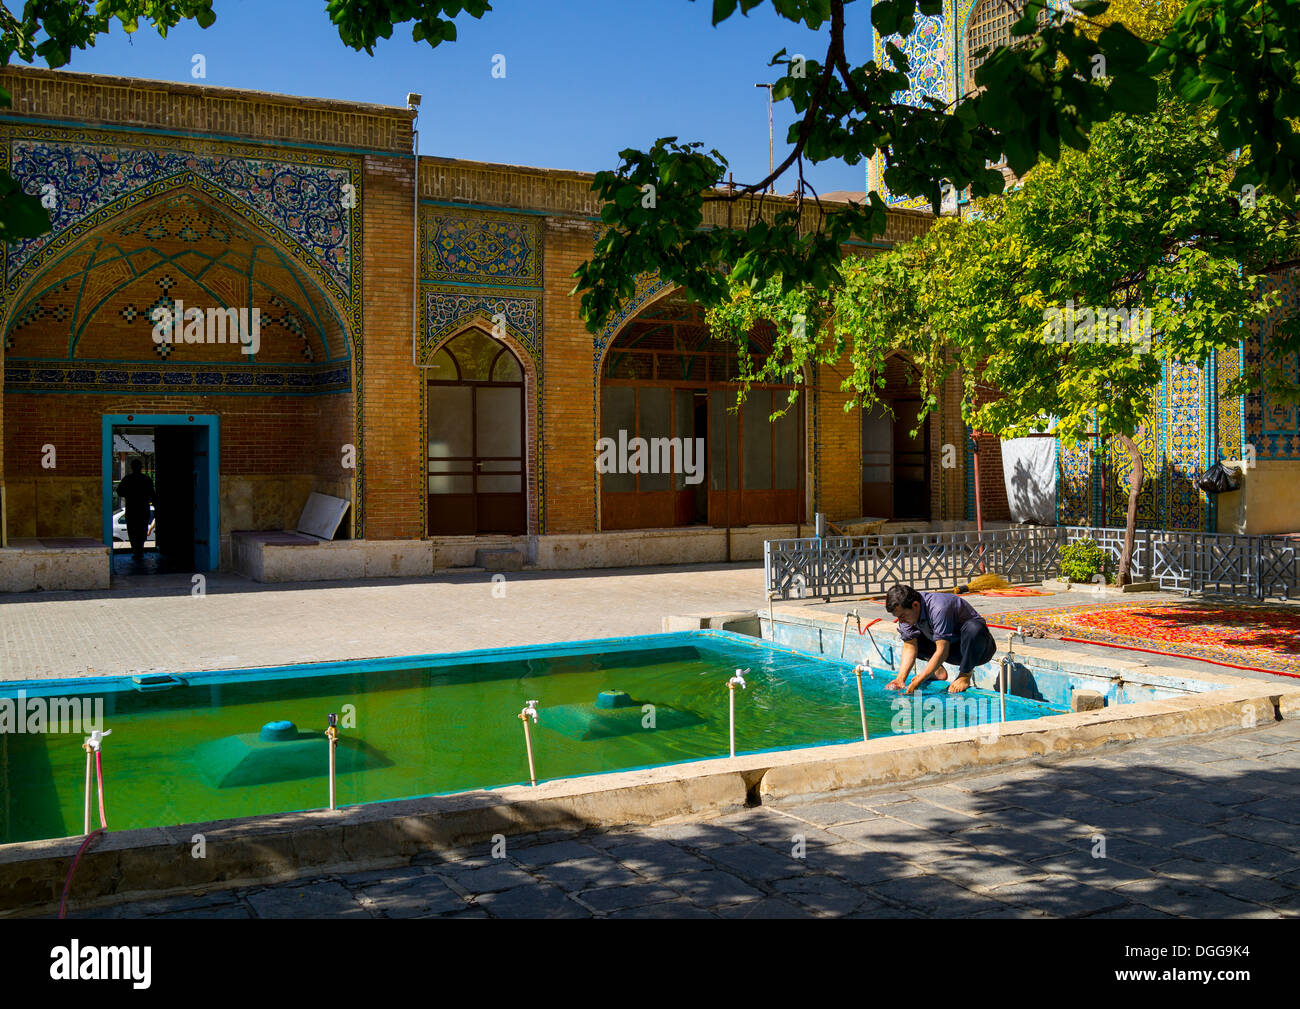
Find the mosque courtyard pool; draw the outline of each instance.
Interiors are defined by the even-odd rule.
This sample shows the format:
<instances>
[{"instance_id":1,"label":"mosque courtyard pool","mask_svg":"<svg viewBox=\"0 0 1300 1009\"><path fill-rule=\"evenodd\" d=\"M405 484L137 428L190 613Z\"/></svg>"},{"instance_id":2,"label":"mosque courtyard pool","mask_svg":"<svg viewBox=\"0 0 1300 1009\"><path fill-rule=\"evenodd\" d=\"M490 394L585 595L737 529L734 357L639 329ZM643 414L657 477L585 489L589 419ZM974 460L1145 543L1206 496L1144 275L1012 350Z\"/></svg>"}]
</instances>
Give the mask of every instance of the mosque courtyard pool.
<instances>
[{"instance_id":1,"label":"mosque courtyard pool","mask_svg":"<svg viewBox=\"0 0 1300 1009\"><path fill-rule=\"evenodd\" d=\"M341 806L527 783L530 774L519 712L534 700L538 721L529 727L539 781L728 756L729 748L728 681L740 668L746 685L735 690L735 747L740 754L861 740L861 720L854 664L727 632L708 630L449 654L185 674L7 683L0 699L0 843L81 834L86 757L82 744L92 728L106 730L102 751L107 822L114 831L321 808L328 803L328 716L338 714L337 803ZM923 695L904 700L884 688L892 674L876 669L861 678L870 737L952 727L954 716L973 726L1001 719L998 694L977 689L950 700L944 683L928 684ZM1067 710L1060 705L1008 696L1006 719L1035 718Z\"/></svg>"}]
</instances>

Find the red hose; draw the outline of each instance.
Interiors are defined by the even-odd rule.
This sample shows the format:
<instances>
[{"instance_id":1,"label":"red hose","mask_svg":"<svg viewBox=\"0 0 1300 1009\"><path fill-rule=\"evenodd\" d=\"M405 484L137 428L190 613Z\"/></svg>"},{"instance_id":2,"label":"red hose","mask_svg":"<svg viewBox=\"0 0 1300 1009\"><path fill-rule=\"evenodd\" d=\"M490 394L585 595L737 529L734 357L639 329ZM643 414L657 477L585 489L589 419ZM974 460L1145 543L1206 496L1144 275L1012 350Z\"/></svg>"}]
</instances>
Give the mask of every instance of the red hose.
<instances>
[{"instance_id":1,"label":"red hose","mask_svg":"<svg viewBox=\"0 0 1300 1009\"><path fill-rule=\"evenodd\" d=\"M66 912L66 904L72 880L81 857L93 841L103 834L103 828L91 832L84 839L72 862L62 893L58 918L64 920Z\"/></svg>"},{"instance_id":2,"label":"red hose","mask_svg":"<svg viewBox=\"0 0 1300 1009\"><path fill-rule=\"evenodd\" d=\"M72 881L81 857L93 842L107 831L102 764L102 751L96 748L96 774L101 827L87 834L73 860L68 873L62 893L58 918L64 920L66 912L66 904Z\"/></svg>"},{"instance_id":3,"label":"red hose","mask_svg":"<svg viewBox=\"0 0 1300 1009\"><path fill-rule=\"evenodd\" d=\"M96 771L98 790L99 809L101 822L101 831L107 830L104 795L102 764L102 752L96 748Z\"/></svg>"},{"instance_id":4,"label":"red hose","mask_svg":"<svg viewBox=\"0 0 1300 1009\"><path fill-rule=\"evenodd\" d=\"M1061 641L1143 652L1160 656L1194 660L1231 668L1296 678L1300 678L1300 674L1231 663L1179 653L1163 651L1135 646L1062 636L1056 639ZM1002 625L986 624L990 628L1009 630L1018 630L1018 628Z\"/></svg>"}]
</instances>

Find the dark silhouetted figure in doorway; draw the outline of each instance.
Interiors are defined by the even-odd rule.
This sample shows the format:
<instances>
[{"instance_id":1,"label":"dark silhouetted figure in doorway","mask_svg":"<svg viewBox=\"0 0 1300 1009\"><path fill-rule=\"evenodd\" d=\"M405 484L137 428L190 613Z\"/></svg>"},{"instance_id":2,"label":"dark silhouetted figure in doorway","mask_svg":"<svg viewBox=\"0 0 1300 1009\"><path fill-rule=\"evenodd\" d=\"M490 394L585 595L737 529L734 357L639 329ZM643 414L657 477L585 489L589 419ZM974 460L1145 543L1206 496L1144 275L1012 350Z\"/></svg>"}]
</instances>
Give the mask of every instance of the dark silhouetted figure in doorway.
<instances>
[{"instance_id":1,"label":"dark silhouetted figure in doorway","mask_svg":"<svg viewBox=\"0 0 1300 1009\"><path fill-rule=\"evenodd\" d=\"M142 463L138 458L131 461L131 472L118 484L117 493L125 503L125 520L133 554L137 561L143 559L144 542L147 538L151 515L151 507L155 499L155 489L152 480L142 472Z\"/></svg>"}]
</instances>

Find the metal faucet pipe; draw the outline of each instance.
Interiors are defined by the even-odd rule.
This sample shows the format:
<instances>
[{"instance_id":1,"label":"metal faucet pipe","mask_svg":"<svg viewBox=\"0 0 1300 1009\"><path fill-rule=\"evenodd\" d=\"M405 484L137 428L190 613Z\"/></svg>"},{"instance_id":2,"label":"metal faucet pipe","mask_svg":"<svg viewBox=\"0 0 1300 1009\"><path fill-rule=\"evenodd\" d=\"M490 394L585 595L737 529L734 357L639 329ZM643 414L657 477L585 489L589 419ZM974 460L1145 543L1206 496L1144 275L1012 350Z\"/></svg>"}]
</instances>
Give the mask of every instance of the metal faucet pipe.
<instances>
[{"instance_id":1,"label":"metal faucet pipe","mask_svg":"<svg viewBox=\"0 0 1300 1009\"><path fill-rule=\"evenodd\" d=\"M734 676L727 683L729 694L729 726L730 756L734 758L735 754L735 711L734 704L736 688L746 689L744 674L750 673L750 668L742 669L737 669Z\"/></svg>"},{"instance_id":2,"label":"metal faucet pipe","mask_svg":"<svg viewBox=\"0 0 1300 1009\"><path fill-rule=\"evenodd\" d=\"M1001 721L1006 722L1006 698L1007 686L1014 663L1014 639L1018 634L1024 643L1026 639L1020 625L1011 630L1008 636L1007 655L1003 658L1001 673L999 677L999 686L1001 713Z\"/></svg>"},{"instance_id":3,"label":"metal faucet pipe","mask_svg":"<svg viewBox=\"0 0 1300 1009\"><path fill-rule=\"evenodd\" d=\"M535 788L537 784L529 724L529 717L535 725L538 719L538 715L536 710L537 700L529 700L518 716L522 721L525 736L531 786Z\"/></svg>"},{"instance_id":4,"label":"metal faucet pipe","mask_svg":"<svg viewBox=\"0 0 1300 1009\"><path fill-rule=\"evenodd\" d=\"M337 720L337 713L330 713L328 717L328 724L325 733L328 743L328 793L329 803L328 807L331 811L336 809L336 751L338 737Z\"/></svg>"},{"instance_id":5,"label":"metal faucet pipe","mask_svg":"<svg viewBox=\"0 0 1300 1009\"><path fill-rule=\"evenodd\" d=\"M93 730L89 738L84 741L83 746L87 756L85 780L84 833L90 835L92 790L91 783L91 775L92 753L98 790L101 829L107 830L105 810L101 750L103 739L113 731Z\"/></svg>"},{"instance_id":6,"label":"metal faucet pipe","mask_svg":"<svg viewBox=\"0 0 1300 1009\"><path fill-rule=\"evenodd\" d=\"M868 740L868 729L865 708L865 701L862 683L862 674L865 667L861 664L856 664L854 671L856 677L860 709L861 722L864 742Z\"/></svg>"}]
</instances>

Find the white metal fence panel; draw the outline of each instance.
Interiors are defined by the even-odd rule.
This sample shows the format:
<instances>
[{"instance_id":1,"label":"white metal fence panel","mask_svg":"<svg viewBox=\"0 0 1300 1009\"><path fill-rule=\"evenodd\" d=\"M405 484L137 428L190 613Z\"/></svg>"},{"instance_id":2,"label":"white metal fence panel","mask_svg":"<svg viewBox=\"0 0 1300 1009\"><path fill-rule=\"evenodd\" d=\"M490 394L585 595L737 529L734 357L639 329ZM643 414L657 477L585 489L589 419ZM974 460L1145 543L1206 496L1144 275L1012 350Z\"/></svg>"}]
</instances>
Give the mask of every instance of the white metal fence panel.
<instances>
[{"instance_id":1,"label":"white metal fence panel","mask_svg":"<svg viewBox=\"0 0 1300 1009\"><path fill-rule=\"evenodd\" d=\"M1083 538L1092 538L1111 557L1110 571L1117 567L1125 536L1122 527L1027 527L978 532L970 531L772 540L765 543L765 580L769 596L826 598L882 593L894 584L907 584L919 589L951 588L984 572L996 572L1014 583L1037 582L1060 575L1059 547ZM1260 598L1290 598L1300 584L1300 541L1274 536L1248 536L1160 530L1137 530L1131 567L1132 579L1154 581L1164 590Z\"/></svg>"}]
</instances>

